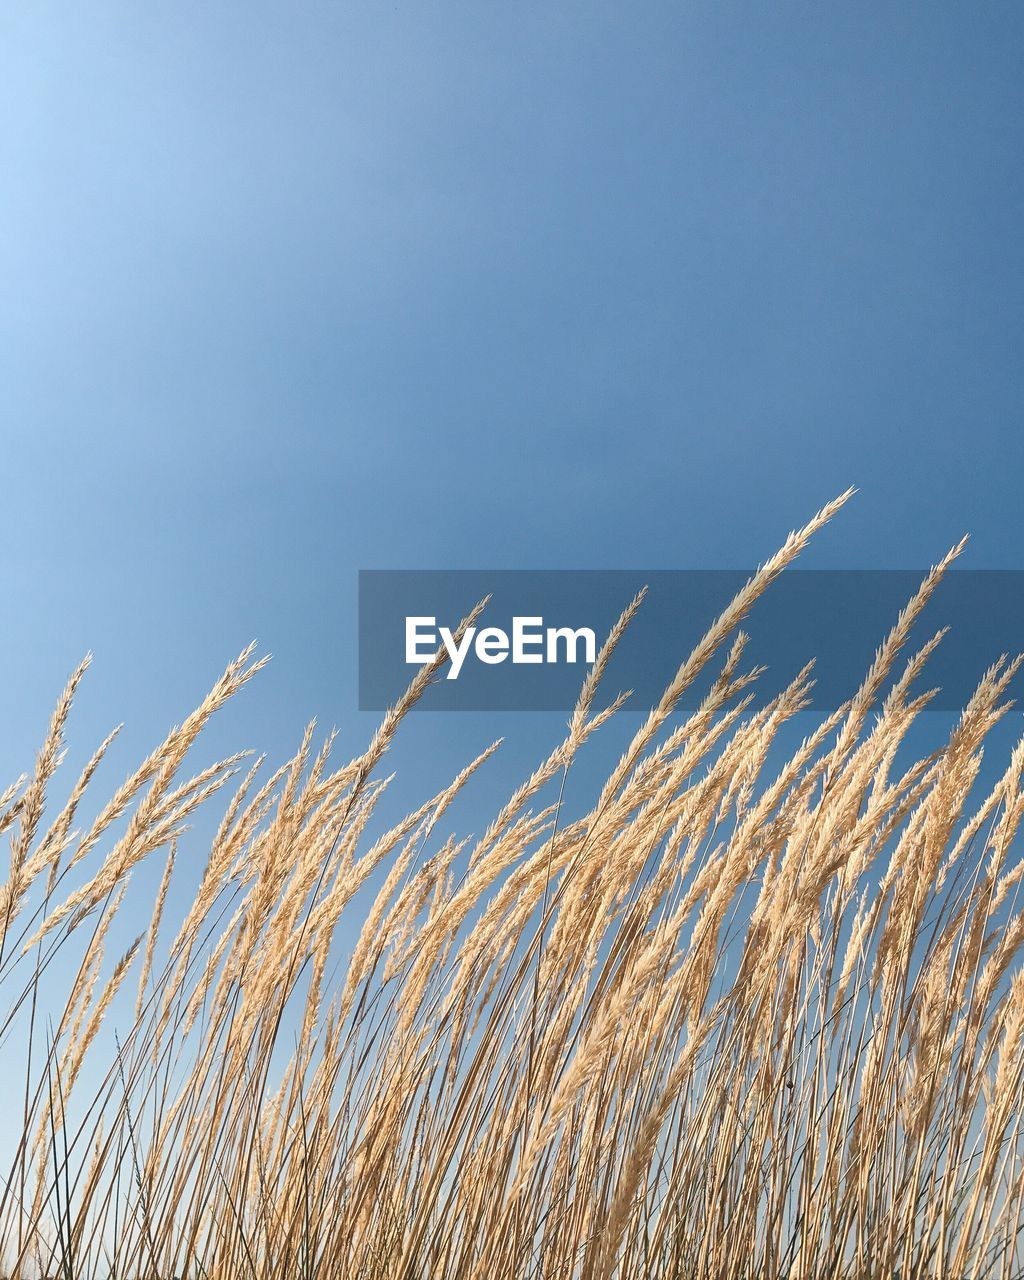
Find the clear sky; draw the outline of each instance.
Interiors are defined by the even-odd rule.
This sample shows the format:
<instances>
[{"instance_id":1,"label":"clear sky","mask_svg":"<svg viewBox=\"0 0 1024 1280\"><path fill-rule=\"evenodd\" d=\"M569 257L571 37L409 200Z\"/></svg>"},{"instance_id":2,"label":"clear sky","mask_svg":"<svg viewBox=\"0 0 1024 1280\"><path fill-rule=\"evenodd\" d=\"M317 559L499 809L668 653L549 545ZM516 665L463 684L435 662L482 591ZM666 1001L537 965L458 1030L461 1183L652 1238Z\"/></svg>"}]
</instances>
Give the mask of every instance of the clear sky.
<instances>
[{"instance_id":1,"label":"clear sky","mask_svg":"<svg viewBox=\"0 0 1024 1280\"><path fill-rule=\"evenodd\" d=\"M74 729L84 752L116 720L129 720L128 746L146 747L197 698L226 659L255 635L277 656L223 741L286 752L309 716L363 731L354 710L356 571L361 567L738 567L765 558L792 526L852 482L862 491L806 563L867 567L926 565L969 529L972 567L1024 567L1020 511L1024 273L1024 9L1018 3L440 3L15 3L0 9L0 408L4 434L2 693L4 774L27 764L64 675L87 647L97 654ZM494 727L422 717L412 734L479 740Z\"/></svg>"}]
</instances>

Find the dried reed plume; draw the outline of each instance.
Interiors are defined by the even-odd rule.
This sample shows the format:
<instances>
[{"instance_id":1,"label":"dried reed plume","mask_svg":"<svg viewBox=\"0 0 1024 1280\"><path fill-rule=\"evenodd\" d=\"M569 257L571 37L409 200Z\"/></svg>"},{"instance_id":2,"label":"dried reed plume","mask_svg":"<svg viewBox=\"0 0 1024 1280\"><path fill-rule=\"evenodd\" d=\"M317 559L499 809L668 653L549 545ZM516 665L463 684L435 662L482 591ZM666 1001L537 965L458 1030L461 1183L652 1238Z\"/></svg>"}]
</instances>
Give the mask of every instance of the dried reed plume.
<instances>
[{"instance_id":1,"label":"dried reed plume","mask_svg":"<svg viewBox=\"0 0 1024 1280\"><path fill-rule=\"evenodd\" d=\"M1015 660L986 671L951 734L920 760L905 762L908 733L929 702L916 685L935 643L905 654L912 628L959 546L935 568L898 619L852 702L826 712L795 750L783 751L782 726L809 707L809 671L767 703L755 703L739 623L846 495L786 539L695 648L629 740L589 813L573 805L573 761L596 731L614 732L620 697L597 708L604 669L642 600L630 602L587 679L563 739L472 842L444 828L447 809L498 745L471 762L446 789L391 826L379 821L387 785L378 768L403 719L443 664L440 653L387 716L365 752L338 767L308 731L295 757L268 778L238 755L188 777L183 762L207 722L263 665L248 649L81 829L74 822L113 736L102 744L55 813L51 799L80 668L61 695L33 771L0 795L0 829L9 832L10 872L0 896L1 1029L9 1076L0 1207L0 1259L9 1277L386 1280L754 1280L1007 1277L1024 1275L1024 979L1015 838L1024 812L1024 741L990 792L977 785L983 742L1004 712ZM234 786L202 861L190 907L175 912L190 818ZM152 918L128 923L131 875L151 860ZM722 664L695 710L682 697L714 662Z\"/></svg>"}]
</instances>

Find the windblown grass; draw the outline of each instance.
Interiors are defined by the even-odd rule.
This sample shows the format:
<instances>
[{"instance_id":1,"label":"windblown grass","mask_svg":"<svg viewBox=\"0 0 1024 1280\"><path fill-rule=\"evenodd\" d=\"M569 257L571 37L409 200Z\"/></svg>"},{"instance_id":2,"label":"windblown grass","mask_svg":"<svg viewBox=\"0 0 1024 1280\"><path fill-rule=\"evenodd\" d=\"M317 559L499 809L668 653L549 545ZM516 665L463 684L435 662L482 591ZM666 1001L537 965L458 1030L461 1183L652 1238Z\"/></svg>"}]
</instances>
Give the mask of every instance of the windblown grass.
<instances>
[{"instance_id":1,"label":"windblown grass","mask_svg":"<svg viewBox=\"0 0 1024 1280\"><path fill-rule=\"evenodd\" d=\"M789 758L782 758L779 730L809 703L809 671L763 707L754 702L738 623L843 498L786 541L715 624L633 735L590 812L568 819L573 760L598 728L613 733L620 699L596 710L600 678L639 601L632 602L601 653L561 741L472 844L445 835L445 810L493 749L384 835L368 836L385 787L377 771L402 719L442 664L425 669L361 754L337 768L308 732L294 760L265 780L238 757L184 778L183 760L210 718L261 666L247 650L81 831L75 814L110 741L104 742L56 814L47 805L81 668L61 696L33 772L0 797L0 828L10 833L11 869L0 903L3 1063L18 1082L2 1112L14 1155L0 1191L0 1249L10 1275L408 1280L688 1280L699 1277L1006 1277L1022 1274L1024 979L1018 967L1024 919L1014 906L1024 864L1011 856L1024 808L1022 743L988 795L976 786L982 743L1002 714L1016 661L986 671L951 735L922 760L900 767L909 730L929 701L915 689L934 642L908 657L908 634L956 550L931 573L887 637L854 700L826 716ZM175 845L192 813L237 779L185 918L167 920ZM124 891L134 869L155 856L167 860L150 919L122 957L105 960L109 940L126 934ZM702 705L684 715L680 698L710 661L723 663ZM370 905L342 930L344 964L335 972L338 927L361 887Z\"/></svg>"}]
</instances>

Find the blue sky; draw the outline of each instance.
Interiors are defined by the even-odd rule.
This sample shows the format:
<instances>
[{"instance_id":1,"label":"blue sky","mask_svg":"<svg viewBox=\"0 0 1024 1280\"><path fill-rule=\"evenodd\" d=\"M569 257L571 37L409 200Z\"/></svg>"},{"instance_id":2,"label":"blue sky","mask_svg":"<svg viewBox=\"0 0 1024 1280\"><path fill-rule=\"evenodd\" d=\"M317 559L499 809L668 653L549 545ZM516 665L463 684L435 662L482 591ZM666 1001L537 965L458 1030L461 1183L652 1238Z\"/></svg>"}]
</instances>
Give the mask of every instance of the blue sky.
<instances>
[{"instance_id":1,"label":"blue sky","mask_svg":"<svg viewBox=\"0 0 1024 1280\"><path fill-rule=\"evenodd\" d=\"M87 647L97 654L74 728L83 753L114 722L127 718L126 752L147 747L194 702L225 661L255 635L277 657L222 739L287 752L312 714L342 727L354 749L366 723L355 712L355 579L359 567L738 567L765 558L792 526L852 482L862 494L815 546L807 564L867 567L926 565L969 529L972 567L1024 567L1020 498L1022 410L1024 12L1018 4L265 4L7 4L0 15L0 396L4 441L2 766L12 775L27 764L64 675ZM424 718L410 730L413 745L440 737L456 756L505 725ZM444 751L419 764L429 778L450 772Z\"/></svg>"}]
</instances>

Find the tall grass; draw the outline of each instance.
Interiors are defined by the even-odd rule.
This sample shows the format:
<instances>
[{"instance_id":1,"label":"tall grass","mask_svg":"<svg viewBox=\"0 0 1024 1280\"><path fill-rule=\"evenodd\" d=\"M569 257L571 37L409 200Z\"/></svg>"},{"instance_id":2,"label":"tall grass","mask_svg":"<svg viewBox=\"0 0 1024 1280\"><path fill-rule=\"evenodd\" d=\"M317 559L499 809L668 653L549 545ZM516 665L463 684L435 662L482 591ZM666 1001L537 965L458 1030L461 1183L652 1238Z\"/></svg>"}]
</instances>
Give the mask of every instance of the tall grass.
<instances>
[{"instance_id":1,"label":"tall grass","mask_svg":"<svg viewBox=\"0 0 1024 1280\"><path fill-rule=\"evenodd\" d=\"M841 501L786 541L712 627L630 739L589 813L569 818L573 761L596 730L613 733L621 698L598 705L601 676L640 601L632 602L599 656L561 741L472 843L446 835L445 810L494 748L470 763L448 787L380 836L381 763L402 719L442 664L425 669L361 754L338 767L308 732L293 760L269 777L237 756L187 778L182 764L205 724L261 667L248 650L81 830L75 817L109 741L103 743L56 813L48 801L81 668L61 696L33 771L0 797L0 827L10 835L10 873L0 901L3 1062L14 1082L2 1112L13 1155L0 1189L0 1250L10 1276L476 1280L740 1277L1005 1277L1022 1274L1024 979L1018 967L1024 918L1014 905L1024 866L1011 855L1024 808L1022 743L987 795L976 784L983 741L1003 714L1015 661L987 670L951 734L923 759L904 764L908 732L930 700L916 688L934 642L908 654L908 634L957 549L932 572L882 643L861 688L784 759L779 730L809 703L809 671L764 706L755 702L738 623ZM175 845L193 812L228 791L233 787L185 918L167 919ZM166 859L151 915L123 956L105 956L112 938L135 933L122 902L132 871L149 858ZM698 709L683 712L681 697L709 662L721 667ZM356 896L362 919L341 924Z\"/></svg>"}]
</instances>

